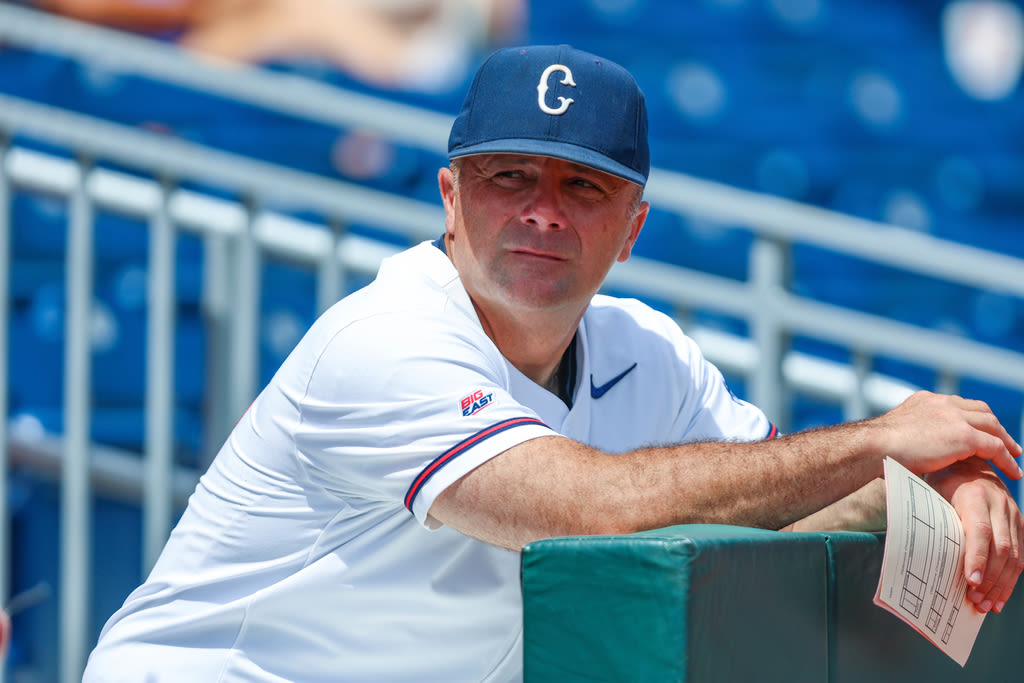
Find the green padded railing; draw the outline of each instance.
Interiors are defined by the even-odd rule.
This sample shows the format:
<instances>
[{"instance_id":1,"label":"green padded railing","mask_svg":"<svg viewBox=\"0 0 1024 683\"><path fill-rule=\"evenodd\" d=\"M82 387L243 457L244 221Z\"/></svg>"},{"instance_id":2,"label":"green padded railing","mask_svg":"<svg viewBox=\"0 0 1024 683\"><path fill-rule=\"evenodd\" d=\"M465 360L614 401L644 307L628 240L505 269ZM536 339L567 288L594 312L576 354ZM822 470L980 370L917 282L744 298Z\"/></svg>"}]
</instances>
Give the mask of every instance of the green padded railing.
<instances>
[{"instance_id":1,"label":"green padded railing","mask_svg":"<svg viewBox=\"0 0 1024 683\"><path fill-rule=\"evenodd\" d=\"M732 681L940 682L1024 681L1024 598L1015 595L1002 614L988 616L964 669L894 616L873 604L884 549L884 533L786 533L720 525L687 525L630 535L557 538L531 543L522 552L522 581L524 608L524 672L527 683L550 681L637 681L722 683Z\"/></svg>"}]
</instances>

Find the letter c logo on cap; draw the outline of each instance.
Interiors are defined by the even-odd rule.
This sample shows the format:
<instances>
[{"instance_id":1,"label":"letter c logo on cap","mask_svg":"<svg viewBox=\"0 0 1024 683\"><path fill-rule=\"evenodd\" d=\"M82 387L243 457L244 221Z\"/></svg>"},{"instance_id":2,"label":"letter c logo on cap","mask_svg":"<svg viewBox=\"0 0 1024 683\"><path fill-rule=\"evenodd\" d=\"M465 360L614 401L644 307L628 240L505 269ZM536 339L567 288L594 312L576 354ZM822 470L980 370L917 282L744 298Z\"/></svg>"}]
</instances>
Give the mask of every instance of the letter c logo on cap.
<instances>
[{"instance_id":1,"label":"letter c logo on cap","mask_svg":"<svg viewBox=\"0 0 1024 683\"><path fill-rule=\"evenodd\" d=\"M545 100L545 96L548 90L548 79L553 72L560 71L565 74L564 78L560 81L561 84L576 87L572 74L569 68L563 65L557 64L552 64L546 68L541 77L537 87L539 108L545 113L552 115L561 115L565 113L574 99L559 96L557 99L562 103L556 108L549 107Z\"/></svg>"}]
</instances>

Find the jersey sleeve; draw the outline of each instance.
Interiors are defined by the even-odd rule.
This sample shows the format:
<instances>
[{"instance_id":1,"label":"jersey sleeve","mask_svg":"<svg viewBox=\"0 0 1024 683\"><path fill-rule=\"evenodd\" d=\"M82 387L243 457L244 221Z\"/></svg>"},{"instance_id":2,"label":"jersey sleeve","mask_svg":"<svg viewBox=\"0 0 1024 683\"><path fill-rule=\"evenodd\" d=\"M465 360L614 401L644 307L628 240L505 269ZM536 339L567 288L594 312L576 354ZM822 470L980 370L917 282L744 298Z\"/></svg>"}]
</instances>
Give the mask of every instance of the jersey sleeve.
<instances>
[{"instance_id":1,"label":"jersey sleeve","mask_svg":"<svg viewBox=\"0 0 1024 683\"><path fill-rule=\"evenodd\" d=\"M508 391L508 371L500 354L482 331L441 316L379 315L348 325L330 340L312 371L300 405L300 425L295 431L296 451L317 483L360 505L403 505L423 524L431 528L440 526L427 515L432 502L444 489L477 466L513 446L533 438L554 434L533 412L513 399Z\"/></svg>"},{"instance_id":2,"label":"jersey sleeve","mask_svg":"<svg viewBox=\"0 0 1024 683\"><path fill-rule=\"evenodd\" d=\"M685 414L685 441L712 440L743 441L755 441L777 437L777 430L760 408L738 397L732 392L720 370L706 359L694 346L691 368L695 379L694 392L689 398L690 407Z\"/></svg>"}]
</instances>

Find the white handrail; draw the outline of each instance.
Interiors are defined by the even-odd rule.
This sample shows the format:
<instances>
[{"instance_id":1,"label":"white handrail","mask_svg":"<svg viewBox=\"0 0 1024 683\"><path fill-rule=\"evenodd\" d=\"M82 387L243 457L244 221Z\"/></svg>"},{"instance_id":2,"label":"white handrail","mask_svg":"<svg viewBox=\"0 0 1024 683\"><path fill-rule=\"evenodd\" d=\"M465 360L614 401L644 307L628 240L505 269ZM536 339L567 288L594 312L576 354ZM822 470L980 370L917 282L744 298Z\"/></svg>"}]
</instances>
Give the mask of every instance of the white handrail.
<instances>
[{"instance_id":1,"label":"white handrail","mask_svg":"<svg viewBox=\"0 0 1024 683\"><path fill-rule=\"evenodd\" d=\"M988 250L937 238L927 234L892 225L879 223L782 198L753 192L662 169L653 169L645 195L654 205L683 214L702 217L726 224L743 226L762 236L792 243L808 244L910 272L940 278L1024 298L1024 260Z\"/></svg>"}]
</instances>

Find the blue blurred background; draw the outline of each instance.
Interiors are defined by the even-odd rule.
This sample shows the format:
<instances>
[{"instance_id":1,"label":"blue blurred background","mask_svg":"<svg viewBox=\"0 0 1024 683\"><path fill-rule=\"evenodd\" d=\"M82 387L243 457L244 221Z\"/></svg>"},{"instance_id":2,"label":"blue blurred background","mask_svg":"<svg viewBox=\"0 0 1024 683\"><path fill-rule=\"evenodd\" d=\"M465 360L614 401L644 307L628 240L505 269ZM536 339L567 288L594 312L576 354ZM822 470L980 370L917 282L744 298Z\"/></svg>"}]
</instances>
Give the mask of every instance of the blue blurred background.
<instances>
[{"instance_id":1,"label":"blue blurred background","mask_svg":"<svg viewBox=\"0 0 1024 683\"><path fill-rule=\"evenodd\" d=\"M390 86L370 80L324 55L266 56L255 60L265 68L449 114L456 113L475 64L500 43L568 43L616 61L634 73L649 101L653 165L1024 258L1019 222L1024 212L1024 99L1019 83L1024 55L1024 14L1018 2L914 0L563 0L516 3L504 28L453 46L451 35L414 46L424 57L417 72ZM81 62L44 51L0 45L0 91L271 162L439 204L435 177L444 157L357 131L342 131L197 91L121 72L113 65ZM61 433L67 205L51 197L22 192L12 203L10 399L11 428L20 434ZM147 230L124 216L99 215L96 234L96 305L93 315L93 439L99 443L139 452L144 441L144 354ZM793 290L799 294L1016 350L1024 349L1024 308L1018 298L944 283L806 247L793 253ZM178 240L175 426L176 461L199 467L205 460L203 406L207 351L199 304L204 254L197 240L183 234ZM14 549L9 580L11 592L58 583L59 491L54 483L14 470L9 482ZM750 236L746 231L654 211L634 253L740 280L746 274ZM95 506L93 625L95 633L143 577L138 542L141 515L133 505L97 499ZM260 382L265 382L316 315L313 275L269 260L262 271ZM56 681L53 652L58 616L51 598L18 614L7 672L17 681ZM982 392L1014 430L1020 425L1020 397L994 387L966 385L961 390ZM839 419L836 409L811 403L797 406L794 429ZM172 22L134 29L155 41L174 42L189 34L186 25ZM935 380L919 369L880 359L879 369L924 385ZM352 231L402 243L388 235L356 225ZM40 140L17 139L19 145L48 150ZM465 24L456 24L453 34L466 36ZM796 340L822 354L829 349Z\"/></svg>"}]
</instances>

